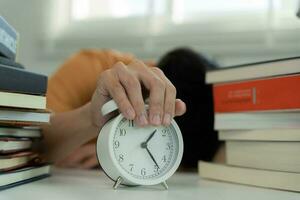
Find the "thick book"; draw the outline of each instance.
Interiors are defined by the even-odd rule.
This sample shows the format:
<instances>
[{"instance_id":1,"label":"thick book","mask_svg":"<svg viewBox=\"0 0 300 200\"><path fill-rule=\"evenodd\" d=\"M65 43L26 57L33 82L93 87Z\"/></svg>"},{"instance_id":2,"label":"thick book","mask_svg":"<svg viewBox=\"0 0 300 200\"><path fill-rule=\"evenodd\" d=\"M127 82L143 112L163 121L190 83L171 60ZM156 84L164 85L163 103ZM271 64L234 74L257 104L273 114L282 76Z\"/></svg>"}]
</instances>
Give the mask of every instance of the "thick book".
<instances>
[{"instance_id":1,"label":"thick book","mask_svg":"<svg viewBox=\"0 0 300 200\"><path fill-rule=\"evenodd\" d=\"M300 158L299 154L300 150L300 142L291 142L273 141L267 142L269 141L226 141L226 163L230 165L260 169L273 170L292 172L300 173Z\"/></svg>"},{"instance_id":2,"label":"thick book","mask_svg":"<svg viewBox=\"0 0 300 200\"><path fill-rule=\"evenodd\" d=\"M237 81L254 79L267 77L283 75L300 73L300 57L294 57L290 58L280 59L275 60L271 60L263 62L252 63L240 65L229 67L222 68L215 70L208 71L206 74L206 83L210 84L213 83L230 82Z\"/></svg>"},{"instance_id":3,"label":"thick book","mask_svg":"<svg viewBox=\"0 0 300 200\"><path fill-rule=\"evenodd\" d=\"M15 60L17 52L17 48L18 34L14 28L2 17L0 15L0 55L4 56L12 60Z\"/></svg>"},{"instance_id":4,"label":"thick book","mask_svg":"<svg viewBox=\"0 0 300 200\"><path fill-rule=\"evenodd\" d=\"M18 109L20 110L14 109L0 108L0 125L25 126L33 126L40 125L45 123L49 123L50 119L50 114L51 113L46 110L32 110Z\"/></svg>"},{"instance_id":5,"label":"thick book","mask_svg":"<svg viewBox=\"0 0 300 200\"><path fill-rule=\"evenodd\" d=\"M2 190L17 186L41 179L50 176L50 165L43 165L39 166L35 166L24 168L18 169L20 170L15 170L3 173L0 173L0 190Z\"/></svg>"},{"instance_id":6,"label":"thick book","mask_svg":"<svg viewBox=\"0 0 300 200\"><path fill-rule=\"evenodd\" d=\"M16 93L6 92L0 91L0 106L3 107L25 108L32 109L46 109L46 97L44 96L35 95Z\"/></svg>"},{"instance_id":7,"label":"thick book","mask_svg":"<svg viewBox=\"0 0 300 200\"><path fill-rule=\"evenodd\" d=\"M300 129L258 129L254 130L223 130L218 132L219 141L220 140L226 140L226 141L230 140L249 141L296 141L300 142Z\"/></svg>"},{"instance_id":8,"label":"thick book","mask_svg":"<svg viewBox=\"0 0 300 200\"><path fill-rule=\"evenodd\" d=\"M29 138L33 139L40 138L42 137L41 130L40 128L32 127L21 127L17 128L9 127L2 127L4 126L0 127L0 138L5 137L22 138Z\"/></svg>"},{"instance_id":9,"label":"thick book","mask_svg":"<svg viewBox=\"0 0 300 200\"><path fill-rule=\"evenodd\" d=\"M300 112L296 111L290 111L286 112L256 112L234 113L215 113L214 130L238 130L261 129L300 129Z\"/></svg>"},{"instance_id":10,"label":"thick book","mask_svg":"<svg viewBox=\"0 0 300 200\"><path fill-rule=\"evenodd\" d=\"M5 155L0 155L0 172L3 172L17 169L18 168L23 167L34 161L36 158L37 160L37 154L36 154L32 152L22 152L20 153L11 154Z\"/></svg>"},{"instance_id":11,"label":"thick book","mask_svg":"<svg viewBox=\"0 0 300 200\"><path fill-rule=\"evenodd\" d=\"M0 64L5 65L10 67L14 67L22 69L24 69L24 66L21 64L7 58L2 56L0 56Z\"/></svg>"},{"instance_id":12,"label":"thick book","mask_svg":"<svg viewBox=\"0 0 300 200\"><path fill-rule=\"evenodd\" d=\"M9 138L0 138L0 154L5 154L18 152L30 149L32 145L32 141L30 139L26 139L22 138L23 139Z\"/></svg>"},{"instance_id":13,"label":"thick book","mask_svg":"<svg viewBox=\"0 0 300 200\"><path fill-rule=\"evenodd\" d=\"M215 112L223 113L228 112L236 112L257 111L280 110L300 109L300 94L299 90L300 82L300 74L296 75L286 76L255 80L231 83L220 84L216 84L213 86L214 106Z\"/></svg>"},{"instance_id":14,"label":"thick book","mask_svg":"<svg viewBox=\"0 0 300 200\"><path fill-rule=\"evenodd\" d=\"M0 89L1 91L5 91L19 93L31 94L44 96L46 95L47 87L47 76L27 71L26 70L8 66L0 64Z\"/></svg>"},{"instance_id":15,"label":"thick book","mask_svg":"<svg viewBox=\"0 0 300 200\"><path fill-rule=\"evenodd\" d=\"M199 161L198 167L199 171L199 175L203 178L234 183L236 183L261 187L276 189L300 192L300 173L284 172L280 171L264 170L249 168L239 167L222 164L212 163L201 161Z\"/></svg>"}]
</instances>

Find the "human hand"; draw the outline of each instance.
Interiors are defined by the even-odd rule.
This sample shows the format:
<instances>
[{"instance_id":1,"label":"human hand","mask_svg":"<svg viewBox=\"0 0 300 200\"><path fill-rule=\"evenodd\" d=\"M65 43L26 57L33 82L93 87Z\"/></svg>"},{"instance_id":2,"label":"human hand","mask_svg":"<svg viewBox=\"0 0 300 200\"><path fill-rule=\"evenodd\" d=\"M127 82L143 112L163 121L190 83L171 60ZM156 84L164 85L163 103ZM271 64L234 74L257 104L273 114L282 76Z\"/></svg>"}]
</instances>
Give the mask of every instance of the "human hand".
<instances>
[{"instance_id":1,"label":"human hand","mask_svg":"<svg viewBox=\"0 0 300 200\"><path fill-rule=\"evenodd\" d=\"M96 153L95 144L93 143L89 143L81 146L64 159L57 163L56 164L58 167L71 168L90 169L95 167L99 165Z\"/></svg>"},{"instance_id":2,"label":"human hand","mask_svg":"<svg viewBox=\"0 0 300 200\"><path fill-rule=\"evenodd\" d=\"M186 107L184 102L176 98L176 89L159 68L146 66L143 62L137 60L127 65L121 62L116 63L113 67L103 72L98 79L97 87L93 95L91 102L90 109L93 124L100 129L111 116L103 116L100 112L101 106L111 99L114 99L121 113L129 120L134 120L138 125L143 126L150 124L153 125L169 125L174 116L179 116L185 113ZM146 112L142 93L142 86L146 88L149 92L149 113Z\"/></svg>"}]
</instances>

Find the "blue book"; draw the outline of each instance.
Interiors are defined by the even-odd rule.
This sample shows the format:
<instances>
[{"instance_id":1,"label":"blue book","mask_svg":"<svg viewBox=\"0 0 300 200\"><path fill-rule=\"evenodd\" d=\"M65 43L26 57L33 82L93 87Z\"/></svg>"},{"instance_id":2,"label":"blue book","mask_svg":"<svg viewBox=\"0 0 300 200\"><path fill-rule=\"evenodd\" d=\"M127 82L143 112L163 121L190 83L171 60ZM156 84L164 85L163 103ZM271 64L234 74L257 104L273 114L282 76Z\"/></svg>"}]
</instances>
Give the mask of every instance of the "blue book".
<instances>
[{"instance_id":1,"label":"blue book","mask_svg":"<svg viewBox=\"0 0 300 200\"><path fill-rule=\"evenodd\" d=\"M37 166L22 168L18 170L14 170L0 173L0 191L6 189L24 184L44 178L50 176L50 165L40 165L42 166Z\"/></svg>"},{"instance_id":2,"label":"blue book","mask_svg":"<svg viewBox=\"0 0 300 200\"><path fill-rule=\"evenodd\" d=\"M0 16L0 56L3 56L12 60L15 60L17 52L17 48L18 34L16 31L4 18Z\"/></svg>"},{"instance_id":3,"label":"blue book","mask_svg":"<svg viewBox=\"0 0 300 200\"><path fill-rule=\"evenodd\" d=\"M20 67L15 67L4 65L3 66L0 61L0 91L29 94L45 96L46 95L47 87L47 76L31 72L25 70Z\"/></svg>"},{"instance_id":4,"label":"blue book","mask_svg":"<svg viewBox=\"0 0 300 200\"><path fill-rule=\"evenodd\" d=\"M2 65L11 66L9 67L14 67L22 69L25 69L25 67L21 64L9 59L10 58L8 58L1 56L0 57L0 64Z\"/></svg>"}]
</instances>

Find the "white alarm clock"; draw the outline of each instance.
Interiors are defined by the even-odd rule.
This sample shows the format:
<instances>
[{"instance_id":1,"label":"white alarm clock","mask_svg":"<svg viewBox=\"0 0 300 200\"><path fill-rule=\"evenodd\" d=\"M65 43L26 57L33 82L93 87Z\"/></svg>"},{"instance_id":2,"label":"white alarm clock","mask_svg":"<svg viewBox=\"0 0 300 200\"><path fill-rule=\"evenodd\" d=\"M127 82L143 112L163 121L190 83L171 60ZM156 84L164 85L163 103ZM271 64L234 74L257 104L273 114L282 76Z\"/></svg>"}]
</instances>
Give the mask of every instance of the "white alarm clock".
<instances>
[{"instance_id":1,"label":"white alarm clock","mask_svg":"<svg viewBox=\"0 0 300 200\"><path fill-rule=\"evenodd\" d=\"M173 119L170 126L151 126L139 127L132 121L126 119L121 113L117 116L110 120L104 125L99 134L97 141L97 155L99 163L107 176L115 182L114 189L116 189L120 184L128 186L147 185L163 184L166 189L168 188L166 180L173 175L179 166L183 153L183 141L180 129ZM110 113L118 109L116 103L112 100L103 105L101 110L103 115Z\"/></svg>"}]
</instances>

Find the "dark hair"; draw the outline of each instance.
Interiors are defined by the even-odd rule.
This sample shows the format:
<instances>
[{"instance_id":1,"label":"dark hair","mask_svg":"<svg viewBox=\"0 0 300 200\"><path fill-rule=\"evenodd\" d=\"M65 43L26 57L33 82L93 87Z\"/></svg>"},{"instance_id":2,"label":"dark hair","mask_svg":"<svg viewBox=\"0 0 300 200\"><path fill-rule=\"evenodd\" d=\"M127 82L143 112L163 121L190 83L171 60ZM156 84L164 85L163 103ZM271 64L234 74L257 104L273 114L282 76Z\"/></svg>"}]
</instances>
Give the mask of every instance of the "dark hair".
<instances>
[{"instance_id":1,"label":"dark hair","mask_svg":"<svg viewBox=\"0 0 300 200\"><path fill-rule=\"evenodd\" d=\"M213 130L214 117L212 87L213 86L205 84L205 75L206 69L218 67L217 65L209 60L199 53L187 48L181 48L171 51L163 56L157 64L177 89L177 97L183 100L187 106L187 111L183 116L175 118L183 134L184 146L184 151L182 163L183 167L196 167L198 160L202 160L211 161L219 145L217 137L217 132Z\"/></svg>"}]
</instances>

